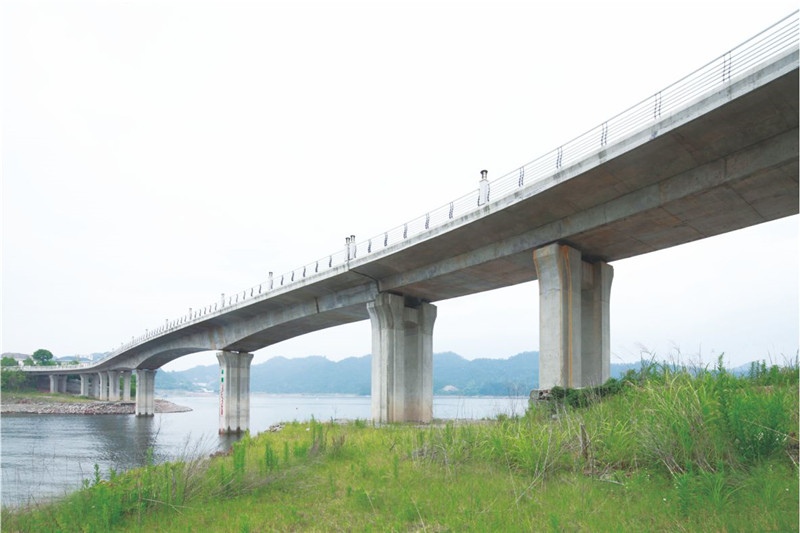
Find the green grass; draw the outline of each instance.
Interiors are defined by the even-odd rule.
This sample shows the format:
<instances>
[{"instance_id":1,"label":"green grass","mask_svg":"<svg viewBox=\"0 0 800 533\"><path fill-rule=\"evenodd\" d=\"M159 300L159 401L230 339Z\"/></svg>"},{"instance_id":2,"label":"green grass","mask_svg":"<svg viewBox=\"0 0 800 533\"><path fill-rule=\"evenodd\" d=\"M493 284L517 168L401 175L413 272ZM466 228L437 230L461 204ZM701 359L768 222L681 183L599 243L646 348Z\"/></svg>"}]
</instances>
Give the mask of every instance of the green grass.
<instances>
[{"instance_id":1,"label":"green grass","mask_svg":"<svg viewBox=\"0 0 800 533\"><path fill-rule=\"evenodd\" d=\"M3 531L409 531L798 531L798 473L797 460L798 390L797 367L738 379L720 368L696 373L660 365L626 377L614 391L587 395L575 408L564 398L533 406L525 416L464 424L444 423L423 427L392 425L377 428L361 421L340 425L314 422L286 424L283 431L243 438L226 457L180 461L87 480L83 489L57 503L15 512L3 510Z\"/></svg>"},{"instance_id":2,"label":"green grass","mask_svg":"<svg viewBox=\"0 0 800 533\"><path fill-rule=\"evenodd\" d=\"M35 391L5 392L4 390L2 397L4 401L13 401L26 400L41 401L57 403L86 403L96 401L98 399L82 396L77 396L72 394L60 393L54 393Z\"/></svg>"}]
</instances>

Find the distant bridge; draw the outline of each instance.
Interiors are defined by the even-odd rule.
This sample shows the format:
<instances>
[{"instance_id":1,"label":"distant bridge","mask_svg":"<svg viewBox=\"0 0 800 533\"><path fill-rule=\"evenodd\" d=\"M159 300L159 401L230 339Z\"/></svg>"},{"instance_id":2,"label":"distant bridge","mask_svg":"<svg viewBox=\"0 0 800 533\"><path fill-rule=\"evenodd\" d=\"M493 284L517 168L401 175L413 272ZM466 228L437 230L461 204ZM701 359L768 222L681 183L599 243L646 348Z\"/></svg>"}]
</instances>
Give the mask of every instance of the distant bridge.
<instances>
[{"instance_id":1,"label":"distant bridge","mask_svg":"<svg viewBox=\"0 0 800 533\"><path fill-rule=\"evenodd\" d=\"M477 190L367 241L348 238L342 250L233 295L222 295L218 301L149 330L96 363L55 367L25 367L23 371L50 375L53 392L64 388L66 375L80 375L82 394L111 400L130 399L130 371L137 371L136 414L153 415L154 372L164 364L191 353L216 349L221 369L220 432L239 431L249 427L249 369L253 351L313 331L370 318L372 325L372 418L379 422L432 420L432 338L436 312L433 302L539 279L540 300L540 388L558 385L577 387L604 382L610 375L609 301L613 272L610 262L724 233L798 213L798 16L797 12L674 84L557 149L491 182L484 171Z\"/></svg>"}]
</instances>

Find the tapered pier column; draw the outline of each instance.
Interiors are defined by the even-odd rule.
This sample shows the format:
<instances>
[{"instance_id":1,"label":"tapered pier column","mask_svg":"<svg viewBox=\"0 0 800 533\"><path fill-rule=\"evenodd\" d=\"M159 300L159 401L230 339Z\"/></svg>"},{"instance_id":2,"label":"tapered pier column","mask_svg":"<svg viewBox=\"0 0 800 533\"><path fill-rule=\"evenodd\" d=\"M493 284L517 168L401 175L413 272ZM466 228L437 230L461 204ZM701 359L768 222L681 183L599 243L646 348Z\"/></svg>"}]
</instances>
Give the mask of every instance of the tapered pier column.
<instances>
[{"instance_id":1,"label":"tapered pier column","mask_svg":"<svg viewBox=\"0 0 800 533\"><path fill-rule=\"evenodd\" d=\"M432 421L433 406L432 333L437 311L434 305L424 302L414 302L414 306L407 306L404 296L381 292L367 307L372 327L372 354L371 409L373 422L393 422L414 421L426 423Z\"/></svg>"},{"instance_id":2,"label":"tapered pier column","mask_svg":"<svg viewBox=\"0 0 800 533\"><path fill-rule=\"evenodd\" d=\"M252 353L241 352L219 351L217 355L220 367L220 434L235 433L240 433L249 429L249 415L250 367L253 357Z\"/></svg>"},{"instance_id":3,"label":"tapered pier column","mask_svg":"<svg viewBox=\"0 0 800 533\"><path fill-rule=\"evenodd\" d=\"M100 372L96 375L98 375L99 392L98 399L105 401L109 400L108 389L108 376L107 372Z\"/></svg>"},{"instance_id":4,"label":"tapered pier column","mask_svg":"<svg viewBox=\"0 0 800 533\"><path fill-rule=\"evenodd\" d=\"M539 388L545 390L557 386L576 388L601 384L607 380L610 374L610 291L614 268L602 262L592 263L584 262L579 251L566 245L552 244L534 251L533 257L539 283L540 313Z\"/></svg>"},{"instance_id":5,"label":"tapered pier column","mask_svg":"<svg viewBox=\"0 0 800 533\"><path fill-rule=\"evenodd\" d=\"M137 380L136 397L136 403L135 410L136 416L154 416L154 386L156 370L146 369L136 369Z\"/></svg>"},{"instance_id":6,"label":"tapered pier column","mask_svg":"<svg viewBox=\"0 0 800 533\"><path fill-rule=\"evenodd\" d=\"M131 375L132 375L131 371L123 371L122 374L123 378L122 401L129 402L131 401Z\"/></svg>"},{"instance_id":7,"label":"tapered pier column","mask_svg":"<svg viewBox=\"0 0 800 533\"><path fill-rule=\"evenodd\" d=\"M80 377L80 395L86 397L90 396L90 376L86 374L82 374L78 377Z\"/></svg>"},{"instance_id":8,"label":"tapered pier column","mask_svg":"<svg viewBox=\"0 0 800 533\"><path fill-rule=\"evenodd\" d=\"M108 392L110 401L120 401L120 371L108 371Z\"/></svg>"}]
</instances>

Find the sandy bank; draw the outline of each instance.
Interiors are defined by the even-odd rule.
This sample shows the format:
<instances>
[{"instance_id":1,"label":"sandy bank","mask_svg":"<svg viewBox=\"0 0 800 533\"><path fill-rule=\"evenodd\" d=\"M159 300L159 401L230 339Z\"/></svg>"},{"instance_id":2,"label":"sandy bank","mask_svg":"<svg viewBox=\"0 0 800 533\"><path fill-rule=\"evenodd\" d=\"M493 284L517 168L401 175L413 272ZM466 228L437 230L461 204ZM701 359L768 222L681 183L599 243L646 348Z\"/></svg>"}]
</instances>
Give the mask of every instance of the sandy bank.
<instances>
[{"instance_id":1,"label":"sandy bank","mask_svg":"<svg viewBox=\"0 0 800 533\"><path fill-rule=\"evenodd\" d=\"M112 414L134 414L135 408L135 402L111 402L99 401L67 402L52 398L9 398L3 397L0 406L0 414L20 413L29 414L66 414L89 415ZM165 400L155 399L155 413L174 413L192 411L187 407L181 406Z\"/></svg>"}]
</instances>

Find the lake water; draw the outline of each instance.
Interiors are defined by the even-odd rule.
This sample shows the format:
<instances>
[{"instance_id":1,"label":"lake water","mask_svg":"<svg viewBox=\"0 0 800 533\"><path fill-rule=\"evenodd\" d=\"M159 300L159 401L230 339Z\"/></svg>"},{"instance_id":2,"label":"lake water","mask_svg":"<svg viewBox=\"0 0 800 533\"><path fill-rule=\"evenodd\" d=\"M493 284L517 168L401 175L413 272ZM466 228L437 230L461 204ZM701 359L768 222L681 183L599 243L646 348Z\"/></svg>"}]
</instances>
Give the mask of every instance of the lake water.
<instances>
[{"instance_id":1,"label":"lake water","mask_svg":"<svg viewBox=\"0 0 800 533\"><path fill-rule=\"evenodd\" d=\"M0 419L0 469L2 473L2 506L14 506L48 500L79 488L83 479L94 479L94 464L98 465L104 478L112 467L119 472L145 465L149 448L156 462L168 461L188 455L206 454L228 449L237 437L218 435L218 396L160 396L177 404L192 408L192 412L161 414L148 418L126 415L3 415ZM370 398L359 396L285 396L253 394L251 398L251 434L262 432L278 422L310 420L312 416L318 421L370 419ZM505 414L511 415L524 413L527 398L434 397L434 417L440 419L477 419Z\"/></svg>"}]
</instances>

